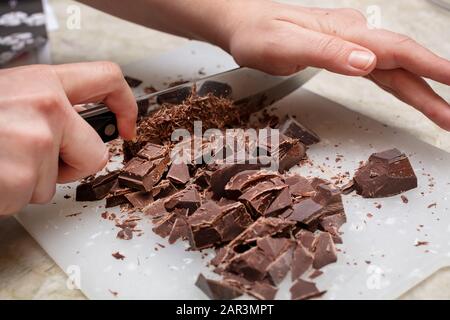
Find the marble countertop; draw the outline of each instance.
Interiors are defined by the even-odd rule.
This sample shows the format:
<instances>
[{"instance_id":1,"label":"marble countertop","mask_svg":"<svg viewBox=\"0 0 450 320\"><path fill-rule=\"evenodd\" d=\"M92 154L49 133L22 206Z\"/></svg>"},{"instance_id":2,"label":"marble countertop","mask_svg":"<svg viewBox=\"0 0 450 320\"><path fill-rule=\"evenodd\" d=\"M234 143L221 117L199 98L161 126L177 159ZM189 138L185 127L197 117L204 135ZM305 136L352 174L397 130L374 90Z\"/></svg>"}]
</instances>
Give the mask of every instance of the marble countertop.
<instances>
[{"instance_id":1,"label":"marble countertop","mask_svg":"<svg viewBox=\"0 0 450 320\"><path fill-rule=\"evenodd\" d=\"M111 60L123 65L138 60L151 57L185 44L187 40L144 28L109 16L69 0L49 0L58 18L59 29L50 33L52 55L54 63L102 60ZM79 290L70 290L66 285L67 277L63 272L20 225L12 218L1 218L0 226L0 299L86 299ZM327 72L323 72L307 85L308 89L385 123L408 131L420 139L450 152L450 134L442 130L413 109L380 90L373 84L363 79L342 77ZM443 30L450 30L450 13L431 4L425 0L378 0L370 3L380 7L383 27L409 35L444 57L450 58L450 42L443 38ZM441 270L401 297L403 299L450 299L450 268ZM368 5L366 0L321 0L320 6L357 8L365 12ZM81 30L72 30L67 27L68 7L76 4L81 10ZM450 92L449 88L439 84L430 84L450 102ZM318 1L310 0L292 0L284 2L297 3L312 6L317 5Z\"/></svg>"}]
</instances>

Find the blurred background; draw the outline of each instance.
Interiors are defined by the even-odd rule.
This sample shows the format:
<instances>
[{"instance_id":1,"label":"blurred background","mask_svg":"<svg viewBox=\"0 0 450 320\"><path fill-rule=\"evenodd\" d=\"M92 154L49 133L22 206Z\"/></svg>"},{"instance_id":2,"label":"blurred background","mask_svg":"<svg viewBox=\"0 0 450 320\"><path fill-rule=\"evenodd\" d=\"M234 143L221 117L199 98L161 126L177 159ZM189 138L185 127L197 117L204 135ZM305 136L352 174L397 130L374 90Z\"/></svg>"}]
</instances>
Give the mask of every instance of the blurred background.
<instances>
[{"instance_id":1,"label":"blurred background","mask_svg":"<svg viewBox=\"0 0 450 320\"><path fill-rule=\"evenodd\" d=\"M188 40L155 31L120 20L70 0L47 0L42 7L39 0L1 0L0 5L0 55L16 44L13 54L3 54L8 60L17 57L6 66L40 62L57 64L83 61L110 60L123 65L139 60L151 58L187 43ZM0 222L0 298L83 298L82 293L66 289L66 276L12 217ZM410 107L402 103L364 79L339 76L327 72L323 72L307 85L307 89L401 130L406 130L420 139L450 152L450 134L440 129L430 121ZM332 7L350 7L358 9L370 17L378 17L382 28L405 34L444 57L450 60L450 12L444 8L450 8L450 0L320 0L289 0L284 2L308 6ZM402 298L425 298L450 299L450 270L443 270L407 294ZM432 86L450 102L449 87L431 82ZM37 18L45 10L48 31L43 30ZM4 16L12 11L25 11L28 15ZM18 38L10 35L15 33L27 34ZM19 39L26 44L21 46ZM30 17L35 12L38 16ZM10 26L11 22L19 25Z\"/></svg>"}]
</instances>

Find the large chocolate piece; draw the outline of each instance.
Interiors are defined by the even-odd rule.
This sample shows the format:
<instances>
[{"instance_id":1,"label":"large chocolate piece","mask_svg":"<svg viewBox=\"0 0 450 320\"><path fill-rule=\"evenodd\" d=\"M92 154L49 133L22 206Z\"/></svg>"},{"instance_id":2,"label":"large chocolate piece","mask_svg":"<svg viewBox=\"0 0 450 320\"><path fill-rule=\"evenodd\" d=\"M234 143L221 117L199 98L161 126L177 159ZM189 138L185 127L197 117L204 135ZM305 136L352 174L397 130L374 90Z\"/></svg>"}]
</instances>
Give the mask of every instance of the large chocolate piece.
<instances>
[{"instance_id":1,"label":"large chocolate piece","mask_svg":"<svg viewBox=\"0 0 450 320\"><path fill-rule=\"evenodd\" d=\"M99 176L81 184L77 186L76 193L76 201L96 201L105 198L112 188L115 186L119 172L118 171L114 171L105 175Z\"/></svg>"},{"instance_id":2,"label":"large chocolate piece","mask_svg":"<svg viewBox=\"0 0 450 320\"><path fill-rule=\"evenodd\" d=\"M266 211L268 210L272 203L283 190L287 188L287 186L281 178L275 177L257 184L249 189L240 196L239 200L243 202L254 216L257 217L262 215L266 215ZM272 214L276 211L275 207L271 211Z\"/></svg>"},{"instance_id":3,"label":"large chocolate piece","mask_svg":"<svg viewBox=\"0 0 450 320\"><path fill-rule=\"evenodd\" d=\"M216 228L221 236L223 242L228 242L232 240L244 231L247 227L253 223L250 215L243 204L238 202L235 202L230 204L226 205L221 208L222 212L221 218L216 224Z\"/></svg>"},{"instance_id":4,"label":"large chocolate piece","mask_svg":"<svg viewBox=\"0 0 450 320\"><path fill-rule=\"evenodd\" d=\"M122 186L125 186L133 189L145 191L151 191L155 183L155 182L151 174L152 171L155 167L154 163L151 161L136 157L129 161L123 169L119 177L119 181Z\"/></svg>"},{"instance_id":5,"label":"large chocolate piece","mask_svg":"<svg viewBox=\"0 0 450 320\"><path fill-rule=\"evenodd\" d=\"M124 204L129 203L128 198L127 200L126 195L133 192L133 190L129 188L124 187L120 187L118 181L116 181L116 182L106 197L106 203L105 208L110 208L118 206Z\"/></svg>"},{"instance_id":6,"label":"large chocolate piece","mask_svg":"<svg viewBox=\"0 0 450 320\"><path fill-rule=\"evenodd\" d=\"M354 179L354 187L359 194L366 198L382 198L397 195L417 187L417 178L407 156L396 149L392 149L387 151L371 155L367 164L360 168L356 173Z\"/></svg>"},{"instance_id":7,"label":"large chocolate piece","mask_svg":"<svg viewBox=\"0 0 450 320\"><path fill-rule=\"evenodd\" d=\"M266 216L275 216L286 210L288 208L292 206L292 197L290 191L288 187L285 187L285 188L281 190L279 194L278 194L264 214Z\"/></svg>"},{"instance_id":8,"label":"large chocolate piece","mask_svg":"<svg viewBox=\"0 0 450 320\"><path fill-rule=\"evenodd\" d=\"M335 246L332 237L329 233L325 232L320 232L316 238L313 244L314 257L313 266L316 269L320 269L329 264L333 263L337 261L337 254Z\"/></svg>"},{"instance_id":9,"label":"large chocolate piece","mask_svg":"<svg viewBox=\"0 0 450 320\"><path fill-rule=\"evenodd\" d=\"M220 207L216 203L212 201L208 201L198 208L194 214L189 217L188 223L190 227L189 240L192 247L198 249L198 250L208 248L221 241L221 236L215 227L214 223L220 216L222 211Z\"/></svg>"},{"instance_id":10,"label":"large chocolate piece","mask_svg":"<svg viewBox=\"0 0 450 320\"><path fill-rule=\"evenodd\" d=\"M197 279L195 285L203 291L210 299L217 300L229 300L234 299L241 296L243 292L234 286L231 285L225 281L221 281L211 280L204 277L203 274L200 274Z\"/></svg>"},{"instance_id":11,"label":"large chocolate piece","mask_svg":"<svg viewBox=\"0 0 450 320\"><path fill-rule=\"evenodd\" d=\"M318 290L318 289L314 283L302 280L303 279L298 279L291 288L290 290L291 294L291 299L294 300L305 300L313 298L319 297L325 293Z\"/></svg>"},{"instance_id":12,"label":"large chocolate piece","mask_svg":"<svg viewBox=\"0 0 450 320\"><path fill-rule=\"evenodd\" d=\"M152 192L154 199L159 199L166 198L174 194L178 191L176 187L168 180L161 180L157 185L153 187Z\"/></svg>"},{"instance_id":13,"label":"large chocolate piece","mask_svg":"<svg viewBox=\"0 0 450 320\"><path fill-rule=\"evenodd\" d=\"M168 172L167 177L167 178L175 184L180 185L185 185L190 179L189 169L187 165L188 164L182 163L178 164L172 164Z\"/></svg>"},{"instance_id":14,"label":"large chocolate piece","mask_svg":"<svg viewBox=\"0 0 450 320\"><path fill-rule=\"evenodd\" d=\"M304 144L308 146L318 143L320 140L319 136L310 129L303 125L293 118L289 116L284 123L280 125L279 129L281 133L291 138L300 140Z\"/></svg>"},{"instance_id":15,"label":"large chocolate piece","mask_svg":"<svg viewBox=\"0 0 450 320\"><path fill-rule=\"evenodd\" d=\"M271 283L275 285L278 285L284 280L290 269L292 260L292 250L290 249L286 252L285 252L275 259L266 269L267 275Z\"/></svg>"},{"instance_id":16,"label":"large chocolate piece","mask_svg":"<svg viewBox=\"0 0 450 320\"><path fill-rule=\"evenodd\" d=\"M238 255L231 259L226 269L228 271L239 275L250 281L260 281L264 279L266 275L266 270L272 261L264 252L257 247L254 247L249 250L243 253Z\"/></svg>"},{"instance_id":17,"label":"large chocolate piece","mask_svg":"<svg viewBox=\"0 0 450 320\"><path fill-rule=\"evenodd\" d=\"M177 208L182 209L187 209L189 215L195 212L199 208L201 204L201 200L200 195L197 189L193 186L189 186L189 187L183 190L178 192L170 197L169 199L165 201L165 206L167 210L171 211Z\"/></svg>"},{"instance_id":18,"label":"large chocolate piece","mask_svg":"<svg viewBox=\"0 0 450 320\"><path fill-rule=\"evenodd\" d=\"M216 197L220 197L224 196L225 187L232 177L239 173L243 171L252 170L259 170L264 166L260 163L237 163L235 164L225 164L219 165L218 169L212 173L210 181L212 191L213 191Z\"/></svg>"},{"instance_id":19,"label":"large chocolate piece","mask_svg":"<svg viewBox=\"0 0 450 320\"><path fill-rule=\"evenodd\" d=\"M150 204L143 209L144 214L145 214L152 217L153 218L158 218L167 215L168 213L165 207L163 198L158 200Z\"/></svg>"},{"instance_id":20,"label":"large chocolate piece","mask_svg":"<svg viewBox=\"0 0 450 320\"><path fill-rule=\"evenodd\" d=\"M189 235L189 226L187 222L185 217L179 216L175 221L175 222L169 235L169 239L168 240L169 244L173 244L174 243L179 239L187 239Z\"/></svg>"},{"instance_id":21,"label":"large chocolate piece","mask_svg":"<svg viewBox=\"0 0 450 320\"><path fill-rule=\"evenodd\" d=\"M247 170L239 173L232 177L225 187L226 194L227 198L236 199L244 193L248 188L253 186L265 180L279 177L278 173L266 171L251 170Z\"/></svg>"},{"instance_id":22,"label":"large chocolate piece","mask_svg":"<svg viewBox=\"0 0 450 320\"><path fill-rule=\"evenodd\" d=\"M246 292L257 299L262 300L274 300L275 297L278 290L278 289L267 283L263 282L255 282L253 285L249 286Z\"/></svg>"},{"instance_id":23,"label":"large chocolate piece","mask_svg":"<svg viewBox=\"0 0 450 320\"><path fill-rule=\"evenodd\" d=\"M292 175L294 176L289 176L285 178L285 182L289 187L290 193L291 191L292 196L297 197L310 197L314 195L315 194L315 190L309 181L309 180L301 176L297 175Z\"/></svg>"},{"instance_id":24,"label":"large chocolate piece","mask_svg":"<svg viewBox=\"0 0 450 320\"><path fill-rule=\"evenodd\" d=\"M141 209L154 202L153 196L151 192L139 191L137 192L136 192L125 194L126 199L132 204L134 208L139 209Z\"/></svg>"},{"instance_id":25,"label":"large chocolate piece","mask_svg":"<svg viewBox=\"0 0 450 320\"><path fill-rule=\"evenodd\" d=\"M307 271L312 267L314 257L310 251L299 241L298 241L295 249L293 253L291 272L292 280L295 280L299 278Z\"/></svg>"}]
</instances>

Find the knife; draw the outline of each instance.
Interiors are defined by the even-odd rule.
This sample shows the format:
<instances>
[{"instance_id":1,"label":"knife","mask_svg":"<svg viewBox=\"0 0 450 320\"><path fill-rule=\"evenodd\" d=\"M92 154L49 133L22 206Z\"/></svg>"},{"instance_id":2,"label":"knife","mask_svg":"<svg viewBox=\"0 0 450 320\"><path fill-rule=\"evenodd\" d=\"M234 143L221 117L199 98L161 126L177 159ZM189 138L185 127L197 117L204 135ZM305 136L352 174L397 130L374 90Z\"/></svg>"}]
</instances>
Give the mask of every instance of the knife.
<instances>
[{"instance_id":1,"label":"knife","mask_svg":"<svg viewBox=\"0 0 450 320\"><path fill-rule=\"evenodd\" d=\"M280 100L301 87L318 73L320 69L312 68L308 68L288 77L272 76L257 70L246 68L238 68L228 71L207 77L150 94L140 96L136 98L139 117L143 117L148 116L162 107L164 103L178 104L183 102L191 93L193 87L196 87L198 96L205 96L210 93L220 97L228 98L233 100L235 105L244 108L250 108L250 112L255 112L264 108ZM87 121L96 131L100 136L104 142L108 142L118 137L117 121L115 115L103 104L91 104L86 106L87 109L79 113L81 117Z\"/></svg>"}]
</instances>

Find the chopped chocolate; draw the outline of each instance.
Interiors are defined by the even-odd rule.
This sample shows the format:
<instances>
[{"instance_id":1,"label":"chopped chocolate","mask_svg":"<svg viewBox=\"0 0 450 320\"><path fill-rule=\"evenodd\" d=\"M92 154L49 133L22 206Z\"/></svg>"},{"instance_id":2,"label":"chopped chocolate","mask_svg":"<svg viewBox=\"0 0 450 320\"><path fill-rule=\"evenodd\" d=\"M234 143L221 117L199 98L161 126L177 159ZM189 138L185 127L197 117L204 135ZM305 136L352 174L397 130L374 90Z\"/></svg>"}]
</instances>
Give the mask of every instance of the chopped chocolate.
<instances>
[{"instance_id":1,"label":"chopped chocolate","mask_svg":"<svg viewBox=\"0 0 450 320\"><path fill-rule=\"evenodd\" d=\"M169 236L173 228L173 226L176 220L178 215L177 212L173 212L169 214L168 214L160 219L155 225L152 230L157 234L163 238L165 238Z\"/></svg>"},{"instance_id":2,"label":"chopped chocolate","mask_svg":"<svg viewBox=\"0 0 450 320\"><path fill-rule=\"evenodd\" d=\"M339 231L340 228L347 220L346 216L344 212L342 212L334 215L326 216L319 219L321 229L331 234L335 243L342 243L342 240L340 236Z\"/></svg>"},{"instance_id":3,"label":"chopped chocolate","mask_svg":"<svg viewBox=\"0 0 450 320\"><path fill-rule=\"evenodd\" d=\"M266 275L266 270L272 261L270 259L264 252L257 247L254 247L242 253L237 255L229 261L229 263L226 268L227 271L237 274L241 276L250 281L260 281L264 279Z\"/></svg>"},{"instance_id":4,"label":"chopped chocolate","mask_svg":"<svg viewBox=\"0 0 450 320\"><path fill-rule=\"evenodd\" d=\"M326 292L323 292L319 291L315 284L311 282L305 281L299 278L291 288L290 290L291 294L291 299L294 300L305 300L318 297L324 294Z\"/></svg>"},{"instance_id":5,"label":"chopped chocolate","mask_svg":"<svg viewBox=\"0 0 450 320\"><path fill-rule=\"evenodd\" d=\"M225 281L210 280L204 277L203 274L199 274L195 285L203 291L210 299L217 300L230 300L242 296L243 292L239 289L231 285Z\"/></svg>"},{"instance_id":6,"label":"chopped chocolate","mask_svg":"<svg viewBox=\"0 0 450 320\"><path fill-rule=\"evenodd\" d=\"M189 235L189 227L184 217L177 217L173 226L171 232L170 232L168 241L170 245L171 244L175 243L178 239L187 239Z\"/></svg>"},{"instance_id":7,"label":"chopped chocolate","mask_svg":"<svg viewBox=\"0 0 450 320\"><path fill-rule=\"evenodd\" d=\"M313 262L314 258L312 253L303 245L301 241L298 241L295 249L293 253L291 269L291 275L293 281L299 278L307 271L312 267Z\"/></svg>"},{"instance_id":8,"label":"chopped chocolate","mask_svg":"<svg viewBox=\"0 0 450 320\"><path fill-rule=\"evenodd\" d=\"M294 139L298 139L304 144L308 146L318 143L320 140L319 136L311 130L305 126L301 124L296 120L293 117L289 116L284 123L280 125L279 129L282 134Z\"/></svg>"},{"instance_id":9,"label":"chopped chocolate","mask_svg":"<svg viewBox=\"0 0 450 320\"><path fill-rule=\"evenodd\" d=\"M248 170L239 173L232 177L225 187L226 196L232 199L236 199L240 196L250 187L254 186L259 183L266 180L273 178L280 178L279 174L274 172L253 170Z\"/></svg>"},{"instance_id":10,"label":"chopped chocolate","mask_svg":"<svg viewBox=\"0 0 450 320\"><path fill-rule=\"evenodd\" d=\"M275 177L257 184L242 194L238 199L243 202L254 216L259 217L257 216L265 215L272 203L282 190L286 189L287 187L283 180L278 177ZM274 207L270 213L274 213L276 208ZM285 207L280 209L287 208Z\"/></svg>"},{"instance_id":11,"label":"chopped chocolate","mask_svg":"<svg viewBox=\"0 0 450 320\"><path fill-rule=\"evenodd\" d=\"M135 88L141 85L143 81L140 80L129 76L124 76L125 80L127 83L131 88Z\"/></svg>"},{"instance_id":12,"label":"chopped chocolate","mask_svg":"<svg viewBox=\"0 0 450 320\"><path fill-rule=\"evenodd\" d=\"M366 198L382 198L397 195L417 187L417 178L407 156L396 149L392 149L387 151L371 155L367 164L366 164L357 171L354 178L356 192Z\"/></svg>"},{"instance_id":13,"label":"chopped chocolate","mask_svg":"<svg viewBox=\"0 0 450 320\"><path fill-rule=\"evenodd\" d=\"M141 209L145 207L154 202L152 192L151 192L140 191L136 192L125 194L126 199L132 204L134 208Z\"/></svg>"},{"instance_id":14,"label":"chopped chocolate","mask_svg":"<svg viewBox=\"0 0 450 320\"><path fill-rule=\"evenodd\" d=\"M285 187L276 197L273 201L269 207L264 213L265 216L274 216L284 211L288 208L292 206L292 199L290 191L288 187Z\"/></svg>"},{"instance_id":15,"label":"chopped chocolate","mask_svg":"<svg viewBox=\"0 0 450 320\"><path fill-rule=\"evenodd\" d=\"M119 252L116 252L112 254L113 257L118 260L124 260L125 258L126 257Z\"/></svg>"},{"instance_id":16,"label":"chopped chocolate","mask_svg":"<svg viewBox=\"0 0 450 320\"><path fill-rule=\"evenodd\" d=\"M404 204L408 204L409 203L409 199L404 195L403 196L402 194L401 199Z\"/></svg>"},{"instance_id":17,"label":"chopped chocolate","mask_svg":"<svg viewBox=\"0 0 450 320\"><path fill-rule=\"evenodd\" d=\"M143 209L144 214L148 215L152 217L156 218L164 216L168 213L165 207L163 198L158 200L150 204Z\"/></svg>"},{"instance_id":18,"label":"chopped chocolate","mask_svg":"<svg viewBox=\"0 0 450 320\"><path fill-rule=\"evenodd\" d=\"M76 193L76 201L84 202L85 201L96 201L105 198L111 189L115 184L119 173L118 171L113 171L105 175L99 176L95 178L81 184L77 186Z\"/></svg>"},{"instance_id":19,"label":"chopped chocolate","mask_svg":"<svg viewBox=\"0 0 450 320\"><path fill-rule=\"evenodd\" d=\"M212 173L210 181L211 187L216 197L221 197L225 195L225 187L228 183L232 177L243 171L252 170L259 170L264 166L260 163L254 163L256 164L248 163L237 163L235 164L225 164L221 165L217 170Z\"/></svg>"},{"instance_id":20,"label":"chopped chocolate","mask_svg":"<svg viewBox=\"0 0 450 320\"><path fill-rule=\"evenodd\" d=\"M155 183L151 174L152 171L155 167L154 163L151 161L136 157L129 161L123 169L119 177L119 183L123 186L138 190L147 191L151 191L151 190Z\"/></svg>"},{"instance_id":21,"label":"chopped chocolate","mask_svg":"<svg viewBox=\"0 0 450 320\"><path fill-rule=\"evenodd\" d=\"M221 208L216 203L212 201L208 201L201 206L196 212L189 217L188 222L190 227L189 240L192 247L198 249L204 249L212 246L217 243L221 241L221 237L219 233L215 227L214 222L220 217L221 213Z\"/></svg>"},{"instance_id":22,"label":"chopped chocolate","mask_svg":"<svg viewBox=\"0 0 450 320\"><path fill-rule=\"evenodd\" d=\"M288 250L275 259L266 269L267 275L270 281L274 285L278 285L284 280L290 269L292 260L292 250L288 248Z\"/></svg>"},{"instance_id":23,"label":"chopped chocolate","mask_svg":"<svg viewBox=\"0 0 450 320\"><path fill-rule=\"evenodd\" d=\"M316 269L320 269L329 264L333 263L337 261L337 254L335 246L332 237L329 233L325 232L320 232L316 238L313 244L314 257L313 266Z\"/></svg>"},{"instance_id":24,"label":"chopped chocolate","mask_svg":"<svg viewBox=\"0 0 450 320\"><path fill-rule=\"evenodd\" d=\"M157 199L166 198L174 194L178 191L174 185L168 180L161 180L157 185L153 187L152 192L154 199Z\"/></svg>"},{"instance_id":25,"label":"chopped chocolate","mask_svg":"<svg viewBox=\"0 0 450 320\"><path fill-rule=\"evenodd\" d=\"M199 193L197 189L193 186L189 186L189 187L183 190L178 192L170 197L169 199L165 201L165 207L168 211L172 211L176 208L183 209L188 209L188 214L192 214L194 212L200 207L201 203L201 198Z\"/></svg>"},{"instance_id":26,"label":"chopped chocolate","mask_svg":"<svg viewBox=\"0 0 450 320\"><path fill-rule=\"evenodd\" d=\"M323 274L323 271L317 270L313 270L313 272L307 277L312 280L313 280L317 278Z\"/></svg>"},{"instance_id":27,"label":"chopped chocolate","mask_svg":"<svg viewBox=\"0 0 450 320\"><path fill-rule=\"evenodd\" d=\"M313 243L315 239L315 237L313 233L307 230L303 230L305 229L301 230L294 236L300 241L300 242L304 247L311 251L313 247Z\"/></svg>"},{"instance_id":28,"label":"chopped chocolate","mask_svg":"<svg viewBox=\"0 0 450 320\"><path fill-rule=\"evenodd\" d=\"M309 181L309 180L301 176L297 175L292 175L294 176L289 176L285 178L285 182L289 187L290 193L295 197L310 197L315 194L315 190Z\"/></svg>"},{"instance_id":29,"label":"chopped chocolate","mask_svg":"<svg viewBox=\"0 0 450 320\"><path fill-rule=\"evenodd\" d=\"M282 253L287 251L288 249L292 247L293 243L290 239L282 238L274 238L270 236L264 236L266 237L259 238L256 243L257 247L264 252L264 253L269 259L274 260L279 257Z\"/></svg>"},{"instance_id":30,"label":"chopped chocolate","mask_svg":"<svg viewBox=\"0 0 450 320\"><path fill-rule=\"evenodd\" d=\"M168 179L175 184L180 185L185 185L190 179L189 169L187 165L183 162L179 164L172 164L169 170L167 175L167 179Z\"/></svg>"},{"instance_id":31,"label":"chopped chocolate","mask_svg":"<svg viewBox=\"0 0 450 320\"><path fill-rule=\"evenodd\" d=\"M126 199L126 195L132 192L133 192L133 190L129 188L125 187L120 187L120 186L117 180L115 184L112 188L109 193L106 197L106 203L105 208L110 208L118 206L124 204L129 203L127 197Z\"/></svg>"},{"instance_id":32,"label":"chopped chocolate","mask_svg":"<svg viewBox=\"0 0 450 320\"><path fill-rule=\"evenodd\" d=\"M263 282L255 282L254 284L249 287L246 291L248 294L260 300L273 300L275 297L278 290L278 289L267 283Z\"/></svg>"},{"instance_id":33,"label":"chopped chocolate","mask_svg":"<svg viewBox=\"0 0 450 320\"><path fill-rule=\"evenodd\" d=\"M221 236L223 242L228 242L232 240L244 231L247 227L253 223L253 221L250 215L243 204L238 202L236 202L226 205L221 208L222 212L221 220L217 221L216 228Z\"/></svg>"},{"instance_id":34,"label":"chopped chocolate","mask_svg":"<svg viewBox=\"0 0 450 320\"><path fill-rule=\"evenodd\" d=\"M290 220L299 222L307 225L319 218L321 214L324 207L320 204L314 201L310 198L301 201L293 205L293 213L287 218Z\"/></svg>"},{"instance_id":35,"label":"chopped chocolate","mask_svg":"<svg viewBox=\"0 0 450 320\"><path fill-rule=\"evenodd\" d=\"M133 238L133 234L131 229L127 227L124 228L118 232L117 237L118 238L124 240L131 240Z\"/></svg>"}]
</instances>

